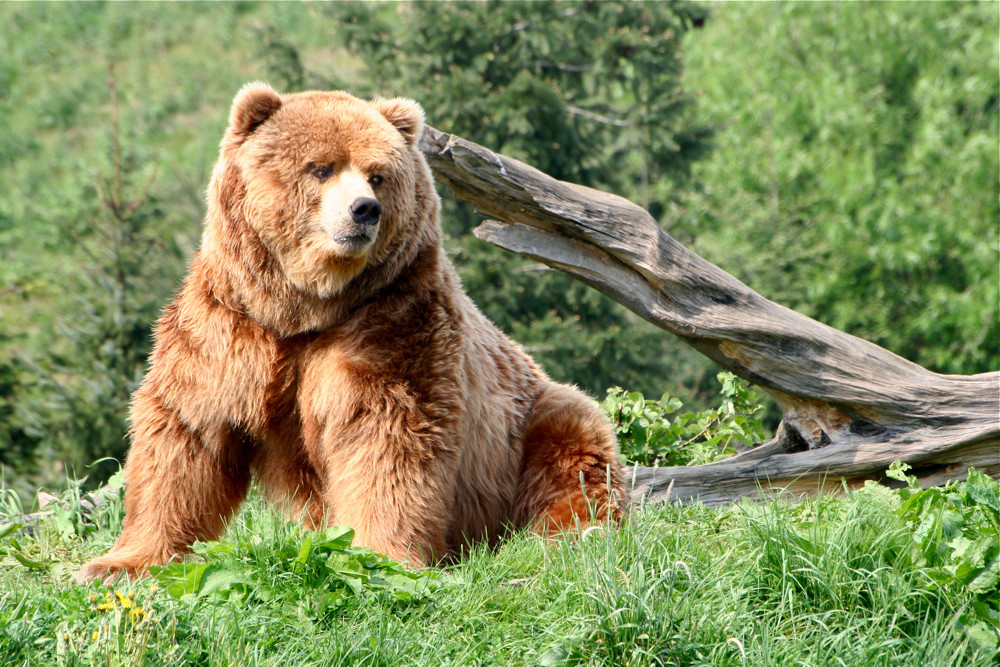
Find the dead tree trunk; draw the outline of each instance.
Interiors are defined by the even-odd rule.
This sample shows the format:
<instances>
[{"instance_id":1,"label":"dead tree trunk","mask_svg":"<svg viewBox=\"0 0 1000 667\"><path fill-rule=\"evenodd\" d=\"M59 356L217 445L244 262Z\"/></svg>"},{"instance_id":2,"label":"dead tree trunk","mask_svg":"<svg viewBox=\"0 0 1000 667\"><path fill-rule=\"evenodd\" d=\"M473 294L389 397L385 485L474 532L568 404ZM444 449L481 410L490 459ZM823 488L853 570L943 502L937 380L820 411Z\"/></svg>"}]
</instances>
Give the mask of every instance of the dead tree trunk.
<instances>
[{"instance_id":1,"label":"dead tree trunk","mask_svg":"<svg viewBox=\"0 0 1000 667\"><path fill-rule=\"evenodd\" d=\"M683 247L661 229L644 209L620 197L555 179L527 165L460 138L428 127L420 144L438 180L485 215L503 220L488 220L474 231L477 237L569 273L662 328L676 335L724 368L759 386L775 399L784 414L775 438L748 452L722 462L699 466L655 469L635 466L633 498L663 501L698 498L709 504L780 489L806 494L854 487L870 479L883 479L886 468L896 459L909 463L923 484L932 485L963 477L971 465L1000 478L1000 373L961 376L936 374L871 343L839 331L765 299L729 274Z\"/></svg>"}]
</instances>

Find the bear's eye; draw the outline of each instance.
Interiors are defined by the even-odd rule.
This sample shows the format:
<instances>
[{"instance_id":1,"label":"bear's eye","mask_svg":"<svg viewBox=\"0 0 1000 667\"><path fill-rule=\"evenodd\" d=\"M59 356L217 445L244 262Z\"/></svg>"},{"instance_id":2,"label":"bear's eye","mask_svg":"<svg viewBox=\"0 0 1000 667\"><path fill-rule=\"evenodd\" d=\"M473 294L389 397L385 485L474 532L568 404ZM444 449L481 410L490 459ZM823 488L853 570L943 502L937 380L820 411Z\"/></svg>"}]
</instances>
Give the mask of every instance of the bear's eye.
<instances>
[{"instance_id":1,"label":"bear's eye","mask_svg":"<svg viewBox=\"0 0 1000 667\"><path fill-rule=\"evenodd\" d=\"M377 186L383 183L384 179L381 175L377 174L373 174L368 180L369 184L373 186Z\"/></svg>"},{"instance_id":2,"label":"bear's eye","mask_svg":"<svg viewBox=\"0 0 1000 667\"><path fill-rule=\"evenodd\" d=\"M333 173L333 168L325 165L312 165L309 169L309 173L316 178L320 180L324 180L330 177Z\"/></svg>"}]
</instances>

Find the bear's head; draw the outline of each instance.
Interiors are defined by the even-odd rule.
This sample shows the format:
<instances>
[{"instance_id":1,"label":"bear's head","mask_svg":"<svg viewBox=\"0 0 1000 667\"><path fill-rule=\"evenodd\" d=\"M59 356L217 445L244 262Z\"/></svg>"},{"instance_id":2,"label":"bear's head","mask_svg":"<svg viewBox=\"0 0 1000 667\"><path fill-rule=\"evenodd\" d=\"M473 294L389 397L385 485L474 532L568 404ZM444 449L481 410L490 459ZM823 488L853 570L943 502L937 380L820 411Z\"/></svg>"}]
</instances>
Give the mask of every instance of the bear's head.
<instances>
[{"instance_id":1,"label":"bear's head","mask_svg":"<svg viewBox=\"0 0 1000 667\"><path fill-rule=\"evenodd\" d=\"M281 96L267 85L257 83L245 86L234 100L210 194L210 204L215 206L216 229L206 229L206 246L237 245L229 254L255 265L248 270L265 272L265 264L276 267L295 290L322 299L334 298L354 279L374 284L389 278L422 247L438 242L437 219L438 204L429 172L417 145L423 126L423 111L416 102L404 99L361 100L342 92L307 92ZM248 250L250 236L261 248Z\"/></svg>"}]
</instances>

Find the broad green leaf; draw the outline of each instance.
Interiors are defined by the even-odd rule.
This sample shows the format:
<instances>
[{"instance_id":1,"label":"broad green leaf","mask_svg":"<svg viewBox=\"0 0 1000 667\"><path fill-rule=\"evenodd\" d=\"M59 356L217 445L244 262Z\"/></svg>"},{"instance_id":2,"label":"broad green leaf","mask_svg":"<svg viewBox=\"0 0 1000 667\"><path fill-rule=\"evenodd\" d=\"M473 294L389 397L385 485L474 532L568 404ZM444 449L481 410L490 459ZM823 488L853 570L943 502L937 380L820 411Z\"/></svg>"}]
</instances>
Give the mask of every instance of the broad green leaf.
<instances>
[{"instance_id":1,"label":"broad green leaf","mask_svg":"<svg viewBox=\"0 0 1000 667\"><path fill-rule=\"evenodd\" d=\"M9 535L16 533L19 529L23 527L23 524L19 523L7 523L3 524L0 524L0 539L6 538Z\"/></svg>"},{"instance_id":2,"label":"broad green leaf","mask_svg":"<svg viewBox=\"0 0 1000 667\"><path fill-rule=\"evenodd\" d=\"M30 569L37 569L46 567L49 563L46 561L37 561L29 559L22 554L19 550L14 550L9 552L21 565Z\"/></svg>"},{"instance_id":3,"label":"broad green leaf","mask_svg":"<svg viewBox=\"0 0 1000 667\"><path fill-rule=\"evenodd\" d=\"M351 546L355 535L355 531L349 527L343 526L336 526L327 528L320 533L316 540L316 550L323 549L338 550L345 549Z\"/></svg>"},{"instance_id":4,"label":"broad green leaf","mask_svg":"<svg viewBox=\"0 0 1000 667\"><path fill-rule=\"evenodd\" d=\"M219 567L208 567L202 575L196 592L198 597L206 597L215 596L228 597L228 593L234 591L245 592L253 583L251 578L244 574Z\"/></svg>"},{"instance_id":5,"label":"broad green leaf","mask_svg":"<svg viewBox=\"0 0 1000 667\"><path fill-rule=\"evenodd\" d=\"M306 563L312 551L312 545L313 543L311 534L307 534L300 546L295 562L302 564Z\"/></svg>"},{"instance_id":6,"label":"broad green leaf","mask_svg":"<svg viewBox=\"0 0 1000 667\"><path fill-rule=\"evenodd\" d=\"M201 588L202 580L206 572L212 567L212 563L192 563L177 562L162 566L151 567L150 572L167 593L172 597L179 599L186 595L197 594Z\"/></svg>"}]
</instances>

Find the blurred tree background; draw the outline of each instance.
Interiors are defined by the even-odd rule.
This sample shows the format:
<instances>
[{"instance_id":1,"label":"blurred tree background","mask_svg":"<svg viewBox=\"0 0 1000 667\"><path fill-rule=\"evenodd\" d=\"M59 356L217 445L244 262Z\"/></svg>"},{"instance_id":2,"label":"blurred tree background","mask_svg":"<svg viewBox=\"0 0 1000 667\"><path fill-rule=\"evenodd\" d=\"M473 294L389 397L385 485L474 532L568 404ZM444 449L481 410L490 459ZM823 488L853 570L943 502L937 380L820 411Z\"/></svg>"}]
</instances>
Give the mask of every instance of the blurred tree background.
<instances>
[{"instance_id":1,"label":"blurred tree background","mask_svg":"<svg viewBox=\"0 0 1000 667\"><path fill-rule=\"evenodd\" d=\"M124 456L126 399L143 373L151 324L184 273L186 260L197 246L207 183L232 96L244 82L261 78L288 92L312 88L345 88L363 96L409 96L424 104L430 124L528 162L558 177L615 192L647 207L675 237L766 296L940 372L977 373L1000 366L998 71L996 3L893 3L475 2L471 3L3 4L0 58L0 462L6 483L20 489L54 483L69 472L99 479L113 468L86 468L102 456ZM698 408L711 400L716 369L694 352L597 293L563 276L474 239L475 212L443 191L446 244L473 299L558 379L578 383L597 397L614 384L658 396L666 389Z\"/></svg>"},{"instance_id":2,"label":"blurred tree background","mask_svg":"<svg viewBox=\"0 0 1000 667\"><path fill-rule=\"evenodd\" d=\"M998 124L998 3L799 3L718 9L730 21L728 31L707 30L690 41L688 80L703 93L699 106L717 129L714 154L695 167L695 188L687 194L679 224L696 252L730 271L769 298L830 325L869 340L937 372L971 374L1000 368L1000 298L998 238L1000 223ZM753 37L737 41L735 33Z\"/></svg>"}]
</instances>

